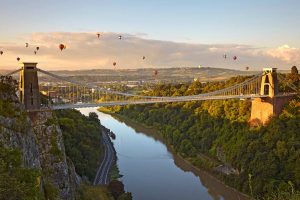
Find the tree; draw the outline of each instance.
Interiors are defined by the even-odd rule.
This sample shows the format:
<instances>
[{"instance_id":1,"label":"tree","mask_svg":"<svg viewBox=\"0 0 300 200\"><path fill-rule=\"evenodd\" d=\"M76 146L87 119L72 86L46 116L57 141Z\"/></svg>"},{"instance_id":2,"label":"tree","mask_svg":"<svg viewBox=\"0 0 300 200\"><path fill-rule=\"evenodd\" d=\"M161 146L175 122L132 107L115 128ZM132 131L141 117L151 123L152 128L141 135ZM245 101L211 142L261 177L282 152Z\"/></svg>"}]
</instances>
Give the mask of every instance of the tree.
<instances>
[{"instance_id":1,"label":"tree","mask_svg":"<svg viewBox=\"0 0 300 200\"><path fill-rule=\"evenodd\" d=\"M98 116L95 112L90 112L89 115L89 119L92 121L96 121L94 122L99 123L100 122Z\"/></svg>"},{"instance_id":2,"label":"tree","mask_svg":"<svg viewBox=\"0 0 300 200\"><path fill-rule=\"evenodd\" d=\"M57 116L59 124L62 130L66 153L66 154L73 162L75 166L76 172L81 176L87 176L92 181L97 171L101 156L103 152L103 146L101 142L101 126L100 122L96 113L90 113L88 117L82 115L79 111L75 110L61 110L55 112Z\"/></svg>"},{"instance_id":3,"label":"tree","mask_svg":"<svg viewBox=\"0 0 300 200\"><path fill-rule=\"evenodd\" d=\"M29 169L22 167L22 159L20 151L14 149L2 147L0 145L0 199L11 200L19 199L28 200L37 199L41 199L40 186L39 182L40 178L40 172L35 169Z\"/></svg>"},{"instance_id":4,"label":"tree","mask_svg":"<svg viewBox=\"0 0 300 200\"><path fill-rule=\"evenodd\" d=\"M293 66L291 69L291 74L298 74L298 70L296 66Z\"/></svg>"},{"instance_id":5,"label":"tree","mask_svg":"<svg viewBox=\"0 0 300 200\"><path fill-rule=\"evenodd\" d=\"M129 192L125 192L127 193L123 193L118 199L119 200L132 200L132 194Z\"/></svg>"},{"instance_id":6,"label":"tree","mask_svg":"<svg viewBox=\"0 0 300 200\"><path fill-rule=\"evenodd\" d=\"M117 180L114 180L110 182L108 186L108 190L109 189L113 196L116 200L124 193L125 193L124 186L125 185L121 182Z\"/></svg>"},{"instance_id":7,"label":"tree","mask_svg":"<svg viewBox=\"0 0 300 200\"><path fill-rule=\"evenodd\" d=\"M250 123L258 125L255 127L250 127L248 122L250 115L251 103L247 101L231 100L207 101L184 103L172 103L152 105L141 105L133 107L124 107L117 113L142 123L156 128L158 127L166 141L174 147L175 151L191 160L196 161L193 164L200 166L207 162L199 162L198 157L200 153L218 159L217 154L217 147L222 147L225 156L220 161L230 165L239 171L239 176L223 176L225 182L230 185L246 193L250 193L248 182L248 175L253 173L253 193L254 197L260 196L263 197L276 191L286 188L288 180L293 183L295 190L300 190L300 142L300 136L298 133L300 129L300 115L299 110L300 106L299 97L291 101L285 107L282 114L278 117L274 117L267 126L263 126L255 120ZM248 77L236 77L224 82L207 83L202 86L195 83L186 87L181 84L173 85L159 85L147 93L149 95L182 95L184 88L189 88L183 93L186 95L193 94L196 88L198 91L207 92L234 85L243 81ZM291 72L288 76L292 79L299 81L299 76L297 68L293 67ZM218 162L207 165L209 171ZM142 110L143 117L139 117Z\"/></svg>"},{"instance_id":8,"label":"tree","mask_svg":"<svg viewBox=\"0 0 300 200\"><path fill-rule=\"evenodd\" d=\"M297 84L296 85L298 84L300 79L300 75L298 74L298 70L296 66L294 66L291 68L291 72L292 73L288 74L287 78L290 80L287 80L293 84Z\"/></svg>"}]
</instances>

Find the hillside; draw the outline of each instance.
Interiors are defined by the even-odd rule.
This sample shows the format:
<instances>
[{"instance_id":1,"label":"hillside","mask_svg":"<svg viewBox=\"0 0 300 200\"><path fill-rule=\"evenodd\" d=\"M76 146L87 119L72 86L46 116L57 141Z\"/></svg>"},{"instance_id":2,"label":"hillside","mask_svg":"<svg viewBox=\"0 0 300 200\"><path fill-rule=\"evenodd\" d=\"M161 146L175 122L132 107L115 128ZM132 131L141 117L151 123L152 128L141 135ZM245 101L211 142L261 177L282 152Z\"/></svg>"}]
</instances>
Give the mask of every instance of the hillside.
<instances>
[{"instance_id":1,"label":"hillside","mask_svg":"<svg viewBox=\"0 0 300 200\"><path fill-rule=\"evenodd\" d=\"M7 182L11 181L16 183L14 184L1 186L1 199L32 199L38 198L53 199L57 197L64 199L71 200L75 198L75 191L80 183L80 178L77 176L72 162L67 160L61 131L60 127L56 124L55 119L51 112L42 112L28 115L25 111L24 107L19 102L16 95L16 82L9 77L8 78L2 77L0 84L0 141L1 147L3 152L10 151L15 152L16 157L10 161L5 157L1 157L1 163L7 163L7 171L1 171L1 183L5 182L3 176L8 176ZM10 162L15 162L15 166L25 172L19 178L18 170L9 168L14 165ZM23 181L28 181L32 184L24 184ZM15 193L17 195L11 198L11 193ZM15 185L20 184L21 189L17 188ZM34 190L29 193L29 189ZM14 173L17 175L12 176Z\"/></svg>"},{"instance_id":2,"label":"hillside","mask_svg":"<svg viewBox=\"0 0 300 200\"><path fill-rule=\"evenodd\" d=\"M59 199L68 200L102 199L101 200L131 199L131 194L124 191L124 185L119 181L114 180L107 186L91 186L98 168L102 160L104 152L101 134L103 128L96 114L92 113L87 117L75 110L54 111L47 111L31 113L26 112L23 105L19 103L16 93L17 89L17 82L10 77L1 77L0 82L0 200L14 200L19 199L30 200L34 199L39 200L55 200Z\"/></svg>"},{"instance_id":3,"label":"hillside","mask_svg":"<svg viewBox=\"0 0 300 200\"><path fill-rule=\"evenodd\" d=\"M176 82L186 82L193 81L195 78L200 80L201 82L223 80L236 76L241 75L250 75L260 73L255 71L241 71L229 69L219 68L211 68L207 67L197 68L184 68L156 68L124 69L120 68L112 69L93 69L89 70L67 71L66 70L60 71L51 71L58 75L69 77L75 80L81 81L98 82L127 81L148 81L153 82L153 81ZM40 81L54 81L56 80L41 74ZM0 70L0 74L8 73L8 71ZM157 69L157 75L153 72Z\"/></svg>"},{"instance_id":4,"label":"hillside","mask_svg":"<svg viewBox=\"0 0 300 200\"><path fill-rule=\"evenodd\" d=\"M253 127L248 124L251 106L251 101L230 100L226 100L160 104L148 105L130 105L121 107L119 106L111 107L110 111L150 127L156 128L163 137L166 143L173 147L176 152L190 162L194 166L207 170L229 185L256 198L263 198L270 195L274 199L287 200L291 198L289 194L294 192L294 190L300 190L300 147L299 143L300 117L300 102L298 97L288 103L280 116L272 118L269 122L267 126L261 126ZM219 82L207 84L202 84L199 82L194 82L190 84L164 85L159 85L149 91L149 95L173 96L190 95L194 92L200 93L209 90L214 90L214 88L225 87L229 84L241 82L244 77L236 77L224 82ZM289 74L290 81L299 86L300 80L298 74ZM229 170L224 172L224 168ZM171 94L167 93L168 90Z\"/></svg>"}]
</instances>

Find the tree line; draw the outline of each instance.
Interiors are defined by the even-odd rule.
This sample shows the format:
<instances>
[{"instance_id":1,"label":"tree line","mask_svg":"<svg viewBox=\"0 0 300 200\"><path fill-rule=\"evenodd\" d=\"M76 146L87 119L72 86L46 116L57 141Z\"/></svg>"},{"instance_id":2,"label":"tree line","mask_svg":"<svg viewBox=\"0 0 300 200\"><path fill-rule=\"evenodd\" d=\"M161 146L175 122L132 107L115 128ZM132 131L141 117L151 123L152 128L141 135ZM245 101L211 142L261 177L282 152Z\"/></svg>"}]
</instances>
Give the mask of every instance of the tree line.
<instances>
[{"instance_id":1,"label":"tree line","mask_svg":"<svg viewBox=\"0 0 300 200\"><path fill-rule=\"evenodd\" d=\"M251 101L229 100L221 100L163 104L115 106L110 108L110 110L138 122L158 129L168 144L174 147L175 151L196 166L210 170L222 179L228 184L247 194L257 197L264 197L275 193L279 190L283 198L296 190L300 190L300 98L298 96L286 105L281 115L277 117L273 117L267 125L254 127L250 126L248 122L250 115ZM235 77L223 82L216 82L203 84L198 81L188 84L165 85L161 84L147 91L147 95L162 96L178 96L198 94L221 89L241 82L250 77ZM224 175L214 171L214 168L220 164L224 164L236 169L235 175ZM299 75L294 66L291 73L283 76L291 83L299 87ZM286 87L280 84L281 91Z\"/></svg>"}]
</instances>

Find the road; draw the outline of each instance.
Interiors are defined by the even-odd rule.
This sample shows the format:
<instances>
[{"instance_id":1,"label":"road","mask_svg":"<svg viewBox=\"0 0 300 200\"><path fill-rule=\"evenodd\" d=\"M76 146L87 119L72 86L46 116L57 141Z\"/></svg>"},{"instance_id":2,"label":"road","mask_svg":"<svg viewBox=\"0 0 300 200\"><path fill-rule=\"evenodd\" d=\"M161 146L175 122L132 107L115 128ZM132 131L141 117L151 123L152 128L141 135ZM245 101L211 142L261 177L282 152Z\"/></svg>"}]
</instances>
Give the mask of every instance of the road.
<instances>
[{"instance_id":1,"label":"road","mask_svg":"<svg viewBox=\"0 0 300 200\"><path fill-rule=\"evenodd\" d=\"M112 166L114 162L115 156L112 142L111 142L109 137L107 133L103 129L102 134L102 138L103 144L105 148L105 151L103 160L98 170L93 184L96 185L105 185L109 183L109 173Z\"/></svg>"},{"instance_id":2,"label":"road","mask_svg":"<svg viewBox=\"0 0 300 200\"><path fill-rule=\"evenodd\" d=\"M51 109L55 110L70 109L82 108L95 107L103 107L119 105L121 106L126 105L148 104L161 103L183 102L194 101L215 100L236 99L249 99L267 97L267 95L247 95L239 94L241 95L217 96L197 96L193 97L189 96L175 97L161 97L161 99L150 99L144 100L124 101L100 102L98 103L87 103L63 104L59 105L59 104L51 106Z\"/></svg>"}]
</instances>

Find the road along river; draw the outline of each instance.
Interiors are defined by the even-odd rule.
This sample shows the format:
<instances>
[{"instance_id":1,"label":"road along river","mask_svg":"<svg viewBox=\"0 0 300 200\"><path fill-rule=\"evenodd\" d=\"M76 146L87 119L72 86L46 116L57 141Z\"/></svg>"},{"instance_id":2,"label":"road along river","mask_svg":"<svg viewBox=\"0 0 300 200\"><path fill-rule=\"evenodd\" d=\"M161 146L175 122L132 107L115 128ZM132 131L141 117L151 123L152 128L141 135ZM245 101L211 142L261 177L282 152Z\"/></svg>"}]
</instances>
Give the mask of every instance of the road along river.
<instances>
[{"instance_id":1,"label":"road along river","mask_svg":"<svg viewBox=\"0 0 300 200\"><path fill-rule=\"evenodd\" d=\"M126 191L132 192L133 200L213 200L217 199L230 200L246 200L247 198L234 190L228 187L207 173L196 169L188 164L182 159L172 153L162 141L157 133L153 130L144 128L141 126L128 122L123 122L119 119L114 118L110 115L98 112L96 108L82 108L78 111L86 115L90 112L97 112L102 125L111 130L116 134L116 140L113 141L118 158L117 163L121 174L123 175L122 180L125 186Z\"/></svg>"}]
</instances>

